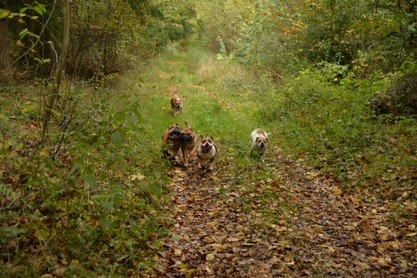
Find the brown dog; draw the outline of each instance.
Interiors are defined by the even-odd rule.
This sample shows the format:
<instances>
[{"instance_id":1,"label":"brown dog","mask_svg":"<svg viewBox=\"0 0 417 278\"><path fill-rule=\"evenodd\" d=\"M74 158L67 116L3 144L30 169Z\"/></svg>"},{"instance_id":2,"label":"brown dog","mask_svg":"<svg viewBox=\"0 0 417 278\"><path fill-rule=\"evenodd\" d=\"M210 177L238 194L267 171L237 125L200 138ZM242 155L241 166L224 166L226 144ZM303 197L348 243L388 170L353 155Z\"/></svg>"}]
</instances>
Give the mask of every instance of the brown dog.
<instances>
[{"instance_id":1,"label":"brown dog","mask_svg":"<svg viewBox=\"0 0 417 278\"><path fill-rule=\"evenodd\" d=\"M175 87L171 87L168 89L173 95L170 101L173 115L176 116L177 111L180 115L182 112L182 101L180 97L178 95L177 91Z\"/></svg>"},{"instance_id":2,"label":"brown dog","mask_svg":"<svg viewBox=\"0 0 417 278\"><path fill-rule=\"evenodd\" d=\"M210 171L214 170L212 165L216 155L217 155L218 150L213 141L213 136L208 136L210 137L202 137L202 138L198 146L197 152L197 156L200 166L201 169Z\"/></svg>"},{"instance_id":3,"label":"brown dog","mask_svg":"<svg viewBox=\"0 0 417 278\"><path fill-rule=\"evenodd\" d=\"M181 135L181 129L178 124L177 124L169 126L167 129L165 129L162 136L162 140L165 145L163 148L163 154L165 158L169 158L171 160L175 160L175 156L176 156L181 146L181 141L180 143ZM172 153L169 152L171 151Z\"/></svg>"},{"instance_id":4,"label":"brown dog","mask_svg":"<svg viewBox=\"0 0 417 278\"><path fill-rule=\"evenodd\" d=\"M195 150L197 145L197 139L193 129L189 127L189 126L187 122L185 122L186 127L181 130L180 142L181 140L181 148L183 156L184 164L185 167L188 167L190 161L194 158L195 154Z\"/></svg>"}]
</instances>

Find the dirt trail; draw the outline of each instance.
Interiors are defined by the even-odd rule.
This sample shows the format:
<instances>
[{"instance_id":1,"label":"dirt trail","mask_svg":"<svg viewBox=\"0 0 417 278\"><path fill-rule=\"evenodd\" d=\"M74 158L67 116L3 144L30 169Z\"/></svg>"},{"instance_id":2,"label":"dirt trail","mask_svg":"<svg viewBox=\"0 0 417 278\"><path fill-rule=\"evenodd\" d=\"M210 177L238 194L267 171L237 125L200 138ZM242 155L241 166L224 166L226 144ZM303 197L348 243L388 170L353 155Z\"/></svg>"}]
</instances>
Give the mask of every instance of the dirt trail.
<instances>
[{"instance_id":1,"label":"dirt trail","mask_svg":"<svg viewBox=\"0 0 417 278\"><path fill-rule=\"evenodd\" d=\"M266 240L265 235L258 230L255 210L250 213L245 213L239 201L242 192L226 189L227 193L220 193L219 181L215 174L201 174L195 166L189 169L174 168L172 172L173 181L171 185L174 191L173 202L175 206L173 216L173 237L166 242L167 250L161 253L161 258L158 263L160 274L170 277L205 277L209 276L218 277L268 277L280 271L272 269L277 255L283 251L275 250L274 245L278 239ZM223 181L226 188L230 182L227 177Z\"/></svg>"},{"instance_id":2,"label":"dirt trail","mask_svg":"<svg viewBox=\"0 0 417 278\"><path fill-rule=\"evenodd\" d=\"M271 173L271 178L247 185L240 184L230 172L233 162L232 158L222 162L220 168L209 174L202 175L194 165L188 169L174 167L171 173L172 181L170 185L173 191L172 204L172 237L165 240L165 248L157 262L158 277L354 277L417 277L416 240L413 223L394 223L389 216L390 212L387 205L373 203L364 199L362 194L345 194L336 183L302 167L294 161L286 160L276 151L266 161L255 166ZM269 210L271 221L266 218L265 210ZM265 198L273 194L274 198Z\"/></svg>"}]
</instances>

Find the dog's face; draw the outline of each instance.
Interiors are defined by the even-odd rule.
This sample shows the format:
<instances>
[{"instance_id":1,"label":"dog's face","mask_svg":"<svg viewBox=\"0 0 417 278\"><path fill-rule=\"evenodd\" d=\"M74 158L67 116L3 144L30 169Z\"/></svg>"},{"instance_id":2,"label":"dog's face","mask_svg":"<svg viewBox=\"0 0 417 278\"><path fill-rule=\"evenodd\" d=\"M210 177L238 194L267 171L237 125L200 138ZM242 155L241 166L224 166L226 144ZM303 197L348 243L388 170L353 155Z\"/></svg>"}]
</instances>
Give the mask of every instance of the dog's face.
<instances>
[{"instance_id":1,"label":"dog's face","mask_svg":"<svg viewBox=\"0 0 417 278\"><path fill-rule=\"evenodd\" d=\"M180 143L181 141L181 149L183 154L184 166L188 167L190 159L191 161L195 155L195 151L197 143L196 137L194 132L192 128L189 128L187 122L186 125L187 127L182 129L181 132Z\"/></svg>"},{"instance_id":2,"label":"dog's face","mask_svg":"<svg viewBox=\"0 0 417 278\"><path fill-rule=\"evenodd\" d=\"M174 125L171 125L168 129L168 137L169 139L174 141L178 140L181 136L181 130L178 124Z\"/></svg>"},{"instance_id":3,"label":"dog's face","mask_svg":"<svg viewBox=\"0 0 417 278\"><path fill-rule=\"evenodd\" d=\"M172 142L178 142L180 141L181 133L181 129L178 124L177 124L169 126L166 130L165 130L163 135L162 140L167 143Z\"/></svg>"},{"instance_id":4,"label":"dog's face","mask_svg":"<svg viewBox=\"0 0 417 278\"><path fill-rule=\"evenodd\" d=\"M203 152L210 152L211 150L214 146L213 141L213 137L209 136L211 137L202 137L200 144L200 147Z\"/></svg>"},{"instance_id":5,"label":"dog's face","mask_svg":"<svg viewBox=\"0 0 417 278\"><path fill-rule=\"evenodd\" d=\"M180 110L182 107L182 102L181 98L176 95L171 99L171 105L173 109L175 109Z\"/></svg>"},{"instance_id":6,"label":"dog's face","mask_svg":"<svg viewBox=\"0 0 417 278\"><path fill-rule=\"evenodd\" d=\"M255 141L257 146L261 149L263 149L267 147L268 140L266 139L268 138L261 137L257 137Z\"/></svg>"},{"instance_id":7,"label":"dog's face","mask_svg":"<svg viewBox=\"0 0 417 278\"><path fill-rule=\"evenodd\" d=\"M181 146L180 137L181 139L181 129L178 124L174 124L176 125L172 125L165 129L162 136L162 140L164 143L162 147L163 156L170 159L171 160L175 161L175 157L179 150Z\"/></svg>"},{"instance_id":8,"label":"dog's face","mask_svg":"<svg viewBox=\"0 0 417 278\"><path fill-rule=\"evenodd\" d=\"M191 128L185 128L181 130L181 142L186 143L186 144L189 143L193 142L194 140L195 135L193 129Z\"/></svg>"}]
</instances>

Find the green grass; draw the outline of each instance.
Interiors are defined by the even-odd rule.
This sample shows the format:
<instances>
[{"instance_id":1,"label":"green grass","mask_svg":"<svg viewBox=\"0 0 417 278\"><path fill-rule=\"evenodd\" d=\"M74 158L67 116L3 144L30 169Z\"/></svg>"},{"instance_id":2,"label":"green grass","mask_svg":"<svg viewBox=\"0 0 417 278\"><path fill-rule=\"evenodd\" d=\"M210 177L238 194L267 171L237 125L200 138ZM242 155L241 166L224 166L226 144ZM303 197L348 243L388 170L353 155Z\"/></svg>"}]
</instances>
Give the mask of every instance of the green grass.
<instances>
[{"instance_id":1,"label":"green grass","mask_svg":"<svg viewBox=\"0 0 417 278\"><path fill-rule=\"evenodd\" d=\"M184 126L184 121L188 121L198 134L211 135L220 141L233 142L238 145L249 145L249 135L253 129L265 123L261 123L253 116L256 110L253 100L253 92L249 89L239 94L234 90L229 90L224 83L228 83L228 81L219 80L219 76L213 75L202 83L199 79L198 74L201 67L210 68L205 70L211 72L223 71L230 66L214 60L214 55L210 55L196 48L192 48L189 52L178 52L168 53L160 57L149 66L143 74L144 85L137 89L141 113L146 119L147 125L151 127L154 137L160 139L163 129L174 122ZM171 96L167 90L168 86L176 86L179 94L183 100L183 113L175 117L170 114L169 100ZM207 59L213 61L206 64ZM199 62L196 57L202 57Z\"/></svg>"}]
</instances>

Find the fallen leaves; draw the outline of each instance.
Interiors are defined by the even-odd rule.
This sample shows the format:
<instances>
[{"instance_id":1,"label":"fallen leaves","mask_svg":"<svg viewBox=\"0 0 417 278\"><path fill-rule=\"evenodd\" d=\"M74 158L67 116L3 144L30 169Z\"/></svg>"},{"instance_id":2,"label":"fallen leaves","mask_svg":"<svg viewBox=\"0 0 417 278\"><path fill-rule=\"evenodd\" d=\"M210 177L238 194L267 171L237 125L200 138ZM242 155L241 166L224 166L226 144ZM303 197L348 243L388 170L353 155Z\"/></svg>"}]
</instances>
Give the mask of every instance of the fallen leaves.
<instances>
[{"instance_id":1,"label":"fallen leaves","mask_svg":"<svg viewBox=\"0 0 417 278\"><path fill-rule=\"evenodd\" d=\"M317 276L361 277L391 276L398 273L407 278L408 273L417 274L417 265L414 251L417 247L417 236L416 225L411 223L397 227L389 218L390 209L388 203L377 203L372 196L368 199L364 198L364 191L344 192L338 184L322 177L315 171L296 171L290 167L292 163L288 161L279 167L271 163L266 177L252 181L251 174L244 174L244 182L234 183L229 171L220 169L214 174L201 176L191 169L186 170L174 168L171 174L173 180L168 184L174 191L172 202L173 235L165 244L166 248L157 262L159 275L171 277L181 276L190 277L217 277L221 276L244 277Z\"/></svg>"},{"instance_id":2,"label":"fallen leaves","mask_svg":"<svg viewBox=\"0 0 417 278\"><path fill-rule=\"evenodd\" d=\"M167 276L179 275L188 277L197 276L241 275L245 273L265 277L269 273L281 273L295 264L294 254L291 250L290 241L283 239L283 232L290 230L288 221L275 217L274 222L269 221L272 212L275 216L278 211L289 212L287 208L283 208L281 204L271 199L269 203L264 202L262 194L273 194L275 200L280 184L274 180L268 179L254 182L252 187L230 187L223 183L223 179L215 180L211 175L207 175L202 178L193 171L174 168L170 185L175 193L172 200L175 205L172 209L173 229L173 236L166 240L166 249L161 254L157 263L160 275Z\"/></svg>"},{"instance_id":3,"label":"fallen leaves","mask_svg":"<svg viewBox=\"0 0 417 278\"><path fill-rule=\"evenodd\" d=\"M206 256L206 261L209 262L214 260L215 256L215 254L213 253L211 253Z\"/></svg>"},{"instance_id":4,"label":"fallen leaves","mask_svg":"<svg viewBox=\"0 0 417 278\"><path fill-rule=\"evenodd\" d=\"M384 267L388 267L392 262L392 260L390 256L384 256L379 258L378 257L377 261L380 266Z\"/></svg>"}]
</instances>

